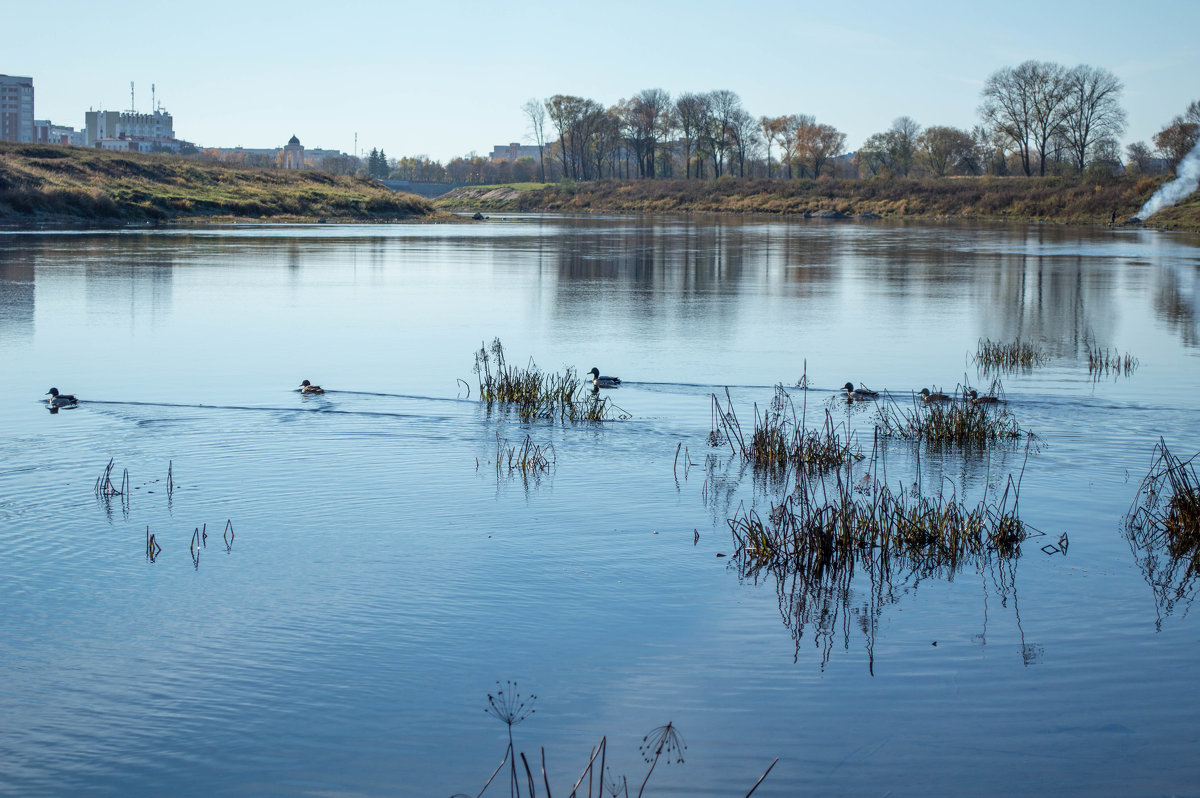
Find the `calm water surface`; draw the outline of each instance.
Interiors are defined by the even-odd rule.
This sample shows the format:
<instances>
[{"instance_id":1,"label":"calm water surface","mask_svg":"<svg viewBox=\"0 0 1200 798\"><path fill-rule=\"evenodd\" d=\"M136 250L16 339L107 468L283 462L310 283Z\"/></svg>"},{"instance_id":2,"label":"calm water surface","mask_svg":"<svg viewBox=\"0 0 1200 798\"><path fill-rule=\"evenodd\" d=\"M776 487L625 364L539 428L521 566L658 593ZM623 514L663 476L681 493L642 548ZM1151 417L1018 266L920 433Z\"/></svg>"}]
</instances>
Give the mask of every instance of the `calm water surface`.
<instances>
[{"instance_id":1,"label":"calm water surface","mask_svg":"<svg viewBox=\"0 0 1200 798\"><path fill-rule=\"evenodd\" d=\"M755 795L1196 794L1200 781L1195 584L1167 554L1130 545L1121 526L1160 435L1184 457L1200 448L1200 238L1149 231L679 219L506 217L475 225L234 227L181 231L0 235L0 609L0 793L11 795L475 795L505 752L506 728L482 711L498 680L515 679L538 710L514 730L536 773L543 745L554 794L565 795L605 734L610 770L638 786L647 771L637 747L650 729L672 721L687 740L683 763L658 764L646 794L742 796L776 756L781 760ZM970 358L980 337L1009 341L1034 340L1050 357L1041 368L1002 377L1012 412L1042 439L1042 450L920 451L921 481L977 499L1023 467L1021 517L1039 530L1016 560L853 588L799 612L796 586L738 576L727 521L741 504L767 510L787 489L761 481L707 441L712 393L728 390L744 421L807 371L810 418L830 407L870 447L873 415L828 400L847 379L907 396L924 385L988 384ZM616 373L627 382L610 396L633 418L603 425L526 424L482 409L456 379L473 384L472 351L498 335L514 362ZM495 472L497 440L553 443L556 467L536 480ZM1136 372L1094 379L1086 368L1088 343L1136 355ZM128 496L98 500L92 486L110 457L131 475ZM883 449L891 480L916 478L917 450L894 442ZM80 408L51 415L39 399L51 385L81 397ZM307 377L331 392L304 398L293 389ZM188 540L207 523L208 543L193 560ZM154 563L144 555L147 526L163 547ZM228 552L220 537L227 518L237 534ZM1041 551L1067 533L1066 554Z\"/></svg>"}]
</instances>

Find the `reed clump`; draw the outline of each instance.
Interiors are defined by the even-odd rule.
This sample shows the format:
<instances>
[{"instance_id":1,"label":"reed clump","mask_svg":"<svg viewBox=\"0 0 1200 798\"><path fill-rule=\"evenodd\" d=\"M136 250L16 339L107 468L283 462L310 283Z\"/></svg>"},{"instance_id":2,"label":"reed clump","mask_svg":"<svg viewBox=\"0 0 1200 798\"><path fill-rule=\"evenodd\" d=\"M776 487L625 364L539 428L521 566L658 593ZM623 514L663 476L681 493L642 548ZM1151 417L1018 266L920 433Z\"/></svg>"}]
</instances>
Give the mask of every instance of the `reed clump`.
<instances>
[{"instance_id":1,"label":"reed clump","mask_svg":"<svg viewBox=\"0 0 1200 798\"><path fill-rule=\"evenodd\" d=\"M942 444L986 446L1007 441L1013 441L1023 436L1031 437L1032 433L1022 428L1013 414L1000 403L990 404L974 404L970 400L933 403L925 403L914 400L911 407L905 407L890 399L879 404L877 427L884 436Z\"/></svg>"},{"instance_id":2,"label":"reed clump","mask_svg":"<svg viewBox=\"0 0 1200 798\"><path fill-rule=\"evenodd\" d=\"M1040 348L1031 342L1018 339L1012 342L993 341L982 337L978 342L977 349L973 359L984 372L1008 372L1022 370L1029 370L1046 362L1048 358Z\"/></svg>"},{"instance_id":3,"label":"reed clump","mask_svg":"<svg viewBox=\"0 0 1200 798\"><path fill-rule=\"evenodd\" d=\"M822 426L810 429L805 424L806 404L798 416L789 393L782 385L777 385L771 403L765 411L760 412L755 403L755 424L747 441L727 390L724 408L715 394L712 395L712 427L709 434L709 442L714 445L729 444L732 451L756 469L780 471L795 467L811 475L825 473L862 458L861 452L855 448L852 434L847 431L844 424L835 424L827 408Z\"/></svg>"},{"instance_id":4,"label":"reed clump","mask_svg":"<svg viewBox=\"0 0 1200 798\"><path fill-rule=\"evenodd\" d=\"M527 435L521 445L509 445L507 441L502 441L497 435L497 453L495 464L498 476L502 471L512 472L518 471L524 474L539 474L549 471L556 463L556 454L552 443L535 444L531 436Z\"/></svg>"},{"instance_id":5,"label":"reed clump","mask_svg":"<svg viewBox=\"0 0 1200 798\"><path fill-rule=\"evenodd\" d=\"M1154 459L1149 472L1142 482L1127 521L1128 528L1146 543L1164 549L1171 558L1187 558L1191 560L1190 571L1195 574L1200 565L1200 481L1192 464L1198 454L1183 462L1169 450L1163 438L1154 448Z\"/></svg>"},{"instance_id":6,"label":"reed clump","mask_svg":"<svg viewBox=\"0 0 1200 798\"><path fill-rule=\"evenodd\" d=\"M531 359L526 367L514 366L507 361L502 343L497 337L489 347L485 344L475 352L475 364L472 370L477 374L480 400L491 409L495 404L512 408L523 422L544 419L577 423L629 419L629 414L619 408L607 397L584 388L584 382L574 367L569 367L563 372L543 372Z\"/></svg>"},{"instance_id":7,"label":"reed clump","mask_svg":"<svg viewBox=\"0 0 1200 798\"><path fill-rule=\"evenodd\" d=\"M1122 353L1117 349L1102 348L1088 344L1087 349L1089 374L1095 377L1112 375L1117 376L1130 376L1135 372L1140 364L1140 360L1128 352Z\"/></svg>"},{"instance_id":8,"label":"reed clump","mask_svg":"<svg viewBox=\"0 0 1200 798\"><path fill-rule=\"evenodd\" d=\"M872 478L866 485L852 485L848 475L838 471L831 480L801 478L793 492L764 519L756 511L741 509L728 521L735 545L734 561L748 573L767 569L816 576L854 571L856 564L887 566L901 562L906 569L927 573L943 569L951 572L991 551L1002 557L1017 557L1028 532L1018 513L1019 480L1010 479L1001 497L992 503L985 500L971 508L954 493L926 496L917 488L902 486L893 488Z\"/></svg>"}]
</instances>

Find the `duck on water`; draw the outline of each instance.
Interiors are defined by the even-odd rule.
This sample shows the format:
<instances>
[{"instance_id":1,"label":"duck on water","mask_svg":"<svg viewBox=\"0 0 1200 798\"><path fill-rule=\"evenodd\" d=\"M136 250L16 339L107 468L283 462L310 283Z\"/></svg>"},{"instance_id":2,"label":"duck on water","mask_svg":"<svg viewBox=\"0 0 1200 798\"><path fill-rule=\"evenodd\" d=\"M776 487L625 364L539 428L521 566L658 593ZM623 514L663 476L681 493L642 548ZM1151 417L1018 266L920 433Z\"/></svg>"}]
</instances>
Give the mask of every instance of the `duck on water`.
<instances>
[{"instance_id":1,"label":"duck on water","mask_svg":"<svg viewBox=\"0 0 1200 798\"><path fill-rule=\"evenodd\" d=\"M594 389L603 388L615 388L621 386L621 379L617 377L607 376L601 376L598 368L595 367L589 372L592 377L592 386Z\"/></svg>"},{"instance_id":2,"label":"duck on water","mask_svg":"<svg viewBox=\"0 0 1200 798\"><path fill-rule=\"evenodd\" d=\"M880 393L864 388L854 388L853 383L847 382L843 387L846 393L846 397L848 401L865 401L877 398Z\"/></svg>"},{"instance_id":3,"label":"duck on water","mask_svg":"<svg viewBox=\"0 0 1200 798\"><path fill-rule=\"evenodd\" d=\"M66 394L60 394L57 388L53 387L45 394L51 398L48 401L48 406L52 408L74 407L78 405L78 400L74 395Z\"/></svg>"},{"instance_id":4,"label":"duck on water","mask_svg":"<svg viewBox=\"0 0 1200 798\"><path fill-rule=\"evenodd\" d=\"M299 387L299 392L303 394L323 394L325 391L321 386L312 384L309 380L305 379L302 382Z\"/></svg>"}]
</instances>

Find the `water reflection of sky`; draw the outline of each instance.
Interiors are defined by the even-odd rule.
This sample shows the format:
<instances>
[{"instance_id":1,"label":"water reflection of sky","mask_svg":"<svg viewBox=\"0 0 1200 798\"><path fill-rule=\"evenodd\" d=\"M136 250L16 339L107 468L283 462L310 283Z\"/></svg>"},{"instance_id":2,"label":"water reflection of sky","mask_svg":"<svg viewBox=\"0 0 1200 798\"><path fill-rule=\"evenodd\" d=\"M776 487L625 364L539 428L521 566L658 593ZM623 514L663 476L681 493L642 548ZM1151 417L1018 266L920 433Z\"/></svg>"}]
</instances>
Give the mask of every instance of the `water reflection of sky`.
<instances>
[{"instance_id":1,"label":"water reflection of sky","mask_svg":"<svg viewBox=\"0 0 1200 798\"><path fill-rule=\"evenodd\" d=\"M1189 599L1168 602L1119 527L1160 434L1186 454L1199 449L1195 238L1182 235L1053 227L820 223L755 219L499 217L481 225L261 226L91 234L0 234L0 358L6 369L0 448L0 715L0 792L137 794L476 793L503 752L504 729L480 711L496 679L514 678L539 695L538 712L516 730L519 749L545 745L552 779L572 783L600 735L609 734L610 764L640 782L639 737L671 719L688 739L687 763L656 771L649 787L689 794L743 795L776 755L781 761L756 794L1181 792L1195 784L1193 670L1196 630ZM712 393L727 385L744 423L808 367L807 417L832 413L870 447L872 412L826 401L846 379L897 393L985 380L969 357L980 337L1008 341L1021 335L1049 353L1047 365L1001 378L1013 412L1042 438L1042 450L922 451L921 479L977 498L1023 468L1022 515L1041 532L1018 560L876 582L860 577L832 592L739 576L718 554L731 553L728 520L742 502L766 510L784 488L756 478L725 450L706 447ZM520 424L459 399L477 347L498 335L515 362L618 373L627 384L611 395L634 419L599 429ZM554 443L557 467L539 480L495 473L496 442L528 435ZM96 500L91 484L110 456L130 471L134 489L128 502ZM1137 355L1137 371L1093 380L1085 359L1089 344ZM911 481L917 458L908 444L885 444L889 479ZM82 407L50 417L37 400L51 384L82 396ZM146 525L160 535L165 553L152 566L141 556ZM186 542L206 522L211 542L194 567ZM212 544L229 517L239 534L231 552ZM293 393L303 377L332 389L322 398ZM181 488L168 500L163 491L168 461ZM1040 552L1065 532L1067 555Z\"/></svg>"}]
</instances>

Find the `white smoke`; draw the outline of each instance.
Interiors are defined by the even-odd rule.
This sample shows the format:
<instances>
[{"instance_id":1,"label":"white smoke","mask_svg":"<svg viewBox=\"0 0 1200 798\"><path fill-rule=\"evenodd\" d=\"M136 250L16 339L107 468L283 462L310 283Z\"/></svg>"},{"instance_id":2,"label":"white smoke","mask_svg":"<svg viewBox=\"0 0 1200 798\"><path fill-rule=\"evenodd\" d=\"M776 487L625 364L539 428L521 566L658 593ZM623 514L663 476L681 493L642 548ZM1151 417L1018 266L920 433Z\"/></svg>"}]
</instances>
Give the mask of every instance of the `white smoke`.
<instances>
[{"instance_id":1,"label":"white smoke","mask_svg":"<svg viewBox=\"0 0 1200 798\"><path fill-rule=\"evenodd\" d=\"M1145 220L1162 209L1174 205L1194 192L1200 183L1200 140L1182 160L1176 170L1176 179L1162 186L1143 206L1135 216L1136 219Z\"/></svg>"}]
</instances>

